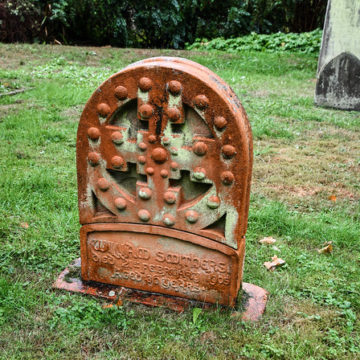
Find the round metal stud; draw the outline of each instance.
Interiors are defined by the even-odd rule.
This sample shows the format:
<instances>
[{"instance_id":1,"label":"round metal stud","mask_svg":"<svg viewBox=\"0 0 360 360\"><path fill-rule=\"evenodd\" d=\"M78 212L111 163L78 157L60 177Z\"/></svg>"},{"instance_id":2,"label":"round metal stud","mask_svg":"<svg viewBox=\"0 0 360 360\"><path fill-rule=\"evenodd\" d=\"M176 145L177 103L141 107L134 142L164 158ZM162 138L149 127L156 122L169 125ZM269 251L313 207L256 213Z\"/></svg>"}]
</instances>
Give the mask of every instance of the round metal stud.
<instances>
[{"instance_id":1,"label":"round metal stud","mask_svg":"<svg viewBox=\"0 0 360 360\"><path fill-rule=\"evenodd\" d=\"M104 178L100 178L97 182L97 184L100 190L103 191L107 191L109 189L110 185L110 183Z\"/></svg>"},{"instance_id":2,"label":"round metal stud","mask_svg":"<svg viewBox=\"0 0 360 360\"><path fill-rule=\"evenodd\" d=\"M149 211L145 209L142 209L138 211L138 216L140 220L146 222L150 220L151 215Z\"/></svg>"},{"instance_id":3,"label":"round metal stud","mask_svg":"<svg viewBox=\"0 0 360 360\"><path fill-rule=\"evenodd\" d=\"M206 176L206 172L204 168L196 168L193 174L194 178L198 180L204 180Z\"/></svg>"},{"instance_id":4,"label":"round metal stud","mask_svg":"<svg viewBox=\"0 0 360 360\"><path fill-rule=\"evenodd\" d=\"M175 223L175 219L173 215L169 214L165 214L163 217L163 223L167 226L173 226Z\"/></svg>"},{"instance_id":5,"label":"round metal stud","mask_svg":"<svg viewBox=\"0 0 360 360\"><path fill-rule=\"evenodd\" d=\"M151 156L154 161L158 163L164 163L167 159L168 158L167 151L159 146L152 151Z\"/></svg>"},{"instance_id":6,"label":"round metal stud","mask_svg":"<svg viewBox=\"0 0 360 360\"><path fill-rule=\"evenodd\" d=\"M207 205L208 207L212 209L215 209L219 207L220 205L220 200L218 196L211 196L208 198Z\"/></svg>"},{"instance_id":7,"label":"round metal stud","mask_svg":"<svg viewBox=\"0 0 360 360\"><path fill-rule=\"evenodd\" d=\"M145 77L142 77L139 81L139 87L141 90L141 91L145 92L149 91L152 87L152 82L149 78Z\"/></svg>"},{"instance_id":8,"label":"round metal stud","mask_svg":"<svg viewBox=\"0 0 360 360\"><path fill-rule=\"evenodd\" d=\"M166 178L168 177L168 171L166 169L162 169L160 172L161 177Z\"/></svg>"},{"instance_id":9,"label":"round metal stud","mask_svg":"<svg viewBox=\"0 0 360 360\"><path fill-rule=\"evenodd\" d=\"M125 199L121 197L119 197L115 199L114 202L115 205L118 210L124 210L126 208L127 204Z\"/></svg>"},{"instance_id":10,"label":"round metal stud","mask_svg":"<svg viewBox=\"0 0 360 360\"><path fill-rule=\"evenodd\" d=\"M145 188L140 188L138 192L139 197L144 200L147 200L151 198L152 192L150 188L147 188L143 187Z\"/></svg>"},{"instance_id":11,"label":"round metal stud","mask_svg":"<svg viewBox=\"0 0 360 360\"><path fill-rule=\"evenodd\" d=\"M234 146L230 145L225 145L222 147L222 151L224 158L231 158L236 154L236 150Z\"/></svg>"},{"instance_id":12,"label":"round metal stud","mask_svg":"<svg viewBox=\"0 0 360 360\"><path fill-rule=\"evenodd\" d=\"M170 138L166 137L163 137L163 144L166 145L166 146L171 144L171 142Z\"/></svg>"},{"instance_id":13,"label":"round metal stud","mask_svg":"<svg viewBox=\"0 0 360 360\"><path fill-rule=\"evenodd\" d=\"M98 153L94 152L90 152L88 155L88 160L91 165L94 166L98 165L100 160L100 155Z\"/></svg>"},{"instance_id":14,"label":"round metal stud","mask_svg":"<svg viewBox=\"0 0 360 360\"><path fill-rule=\"evenodd\" d=\"M214 123L217 129L220 130L224 129L226 127L227 123L227 122L225 118L221 116L217 116L214 120Z\"/></svg>"},{"instance_id":15,"label":"round metal stud","mask_svg":"<svg viewBox=\"0 0 360 360\"><path fill-rule=\"evenodd\" d=\"M172 191L166 191L164 194L164 199L166 203L170 204L174 204L176 201L176 196L174 192Z\"/></svg>"},{"instance_id":16,"label":"round metal stud","mask_svg":"<svg viewBox=\"0 0 360 360\"><path fill-rule=\"evenodd\" d=\"M149 119L153 114L154 109L153 108L151 105L147 104L142 104L139 109L139 113L142 119Z\"/></svg>"},{"instance_id":17,"label":"round metal stud","mask_svg":"<svg viewBox=\"0 0 360 360\"><path fill-rule=\"evenodd\" d=\"M234 176L232 172L228 171L223 171L221 175L221 179L224 185L228 185L232 184L234 180Z\"/></svg>"},{"instance_id":18,"label":"round metal stud","mask_svg":"<svg viewBox=\"0 0 360 360\"><path fill-rule=\"evenodd\" d=\"M148 140L150 143L155 143L156 141L156 136L154 135L149 135Z\"/></svg>"},{"instance_id":19,"label":"round metal stud","mask_svg":"<svg viewBox=\"0 0 360 360\"><path fill-rule=\"evenodd\" d=\"M209 102L208 98L204 95L197 95L194 100L195 105L198 109L203 110L207 108L209 104Z\"/></svg>"},{"instance_id":20,"label":"round metal stud","mask_svg":"<svg viewBox=\"0 0 360 360\"><path fill-rule=\"evenodd\" d=\"M124 140L123 141L123 136L121 132L117 131L116 131L111 134L111 136L112 142L117 145L121 145L122 144Z\"/></svg>"},{"instance_id":21,"label":"round metal stud","mask_svg":"<svg viewBox=\"0 0 360 360\"><path fill-rule=\"evenodd\" d=\"M154 168L150 167L149 167L147 168L146 169L146 173L151 176L154 174Z\"/></svg>"},{"instance_id":22,"label":"round metal stud","mask_svg":"<svg viewBox=\"0 0 360 360\"><path fill-rule=\"evenodd\" d=\"M179 109L175 107L170 107L172 108L168 108L167 113L168 116L171 122L175 122L179 120L181 117L181 113Z\"/></svg>"},{"instance_id":23,"label":"round metal stud","mask_svg":"<svg viewBox=\"0 0 360 360\"><path fill-rule=\"evenodd\" d=\"M113 156L111 160L111 163L114 168L119 169L123 166L125 162L124 163L124 159L120 156Z\"/></svg>"},{"instance_id":24,"label":"round metal stud","mask_svg":"<svg viewBox=\"0 0 360 360\"><path fill-rule=\"evenodd\" d=\"M199 141L193 146L193 150L196 155L202 156L206 154L208 148L206 144L206 143Z\"/></svg>"},{"instance_id":25,"label":"round metal stud","mask_svg":"<svg viewBox=\"0 0 360 360\"><path fill-rule=\"evenodd\" d=\"M186 210L185 216L187 221L191 223L196 223L199 217L199 216L198 212L197 212L193 210L188 210L187 212Z\"/></svg>"},{"instance_id":26,"label":"round metal stud","mask_svg":"<svg viewBox=\"0 0 360 360\"><path fill-rule=\"evenodd\" d=\"M175 171L176 170L179 168L179 164L177 162L173 161L172 161L170 165L171 169Z\"/></svg>"},{"instance_id":27,"label":"round metal stud","mask_svg":"<svg viewBox=\"0 0 360 360\"><path fill-rule=\"evenodd\" d=\"M181 92L182 88L181 83L179 81L173 80L169 82L168 87L169 92L174 95L178 95Z\"/></svg>"},{"instance_id":28,"label":"round metal stud","mask_svg":"<svg viewBox=\"0 0 360 360\"><path fill-rule=\"evenodd\" d=\"M144 156L139 156L138 158L138 162L141 164L145 164L146 160L146 157Z\"/></svg>"},{"instance_id":29,"label":"round metal stud","mask_svg":"<svg viewBox=\"0 0 360 360\"><path fill-rule=\"evenodd\" d=\"M97 112L98 112L100 116L105 117L110 113L110 108L108 104L104 103L100 103L97 107Z\"/></svg>"},{"instance_id":30,"label":"round metal stud","mask_svg":"<svg viewBox=\"0 0 360 360\"><path fill-rule=\"evenodd\" d=\"M98 128L94 127L90 127L87 132L88 133L88 137L92 140L94 140L94 141L99 139L100 135L100 130Z\"/></svg>"},{"instance_id":31,"label":"round metal stud","mask_svg":"<svg viewBox=\"0 0 360 360\"><path fill-rule=\"evenodd\" d=\"M126 88L123 86L119 86L117 87L116 87L114 92L116 97L120 100L125 100L127 98L128 94L127 88Z\"/></svg>"},{"instance_id":32,"label":"round metal stud","mask_svg":"<svg viewBox=\"0 0 360 360\"><path fill-rule=\"evenodd\" d=\"M138 145L138 147L141 149L139 150L145 151L147 148L147 144L143 142L140 142Z\"/></svg>"}]
</instances>

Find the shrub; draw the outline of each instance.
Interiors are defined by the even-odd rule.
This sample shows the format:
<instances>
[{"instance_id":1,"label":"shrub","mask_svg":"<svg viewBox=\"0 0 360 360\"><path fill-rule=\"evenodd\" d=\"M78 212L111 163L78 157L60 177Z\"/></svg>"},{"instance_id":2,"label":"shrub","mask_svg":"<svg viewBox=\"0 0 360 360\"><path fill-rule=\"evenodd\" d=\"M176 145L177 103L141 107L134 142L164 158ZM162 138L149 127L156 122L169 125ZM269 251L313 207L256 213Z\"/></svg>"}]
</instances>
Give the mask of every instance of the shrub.
<instances>
[{"instance_id":1,"label":"shrub","mask_svg":"<svg viewBox=\"0 0 360 360\"><path fill-rule=\"evenodd\" d=\"M247 50L258 51L279 52L287 51L291 52L314 53L318 53L320 48L322 33L323 32L319 29L310 32L297 34L295 33L291 33L285 34L280 32L269 35L262 35L254 33L254 32L249 35L230 39L216 38L210 41L206 39L198 39L192 44L187 44L186 47L188 50L192 50L196 49L201 50L218 50L235 53Z\"/></svg>"}]
</instances>

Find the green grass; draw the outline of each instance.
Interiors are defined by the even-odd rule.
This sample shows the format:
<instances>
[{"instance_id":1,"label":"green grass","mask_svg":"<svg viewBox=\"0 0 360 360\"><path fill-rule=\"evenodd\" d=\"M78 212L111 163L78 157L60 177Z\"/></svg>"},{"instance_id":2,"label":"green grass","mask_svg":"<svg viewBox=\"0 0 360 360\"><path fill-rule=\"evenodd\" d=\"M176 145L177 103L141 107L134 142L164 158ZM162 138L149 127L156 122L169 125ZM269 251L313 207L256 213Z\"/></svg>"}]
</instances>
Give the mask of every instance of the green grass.
<instances>
[{"instance_id":1,"label":"green grass","mask_svg":"<svg viewBox=\"0 0 360 360\"><path fill-rule=\"evenodd\" d=\"M0 44L0 94L18 88L30 89L20 95L0 97L0 359L306 359L360 359L360 184L360 114L314 107L313 102L317 58L313 55L258 53L246 52L236 55L217 53L45 46ZM267 311L259 323L245 323L231 317L231 311L202 311L196 320L191 310L182 314L125 303L123 307L102 308L103 300L52 290L51 285L61 270L79 255L79 234L75 158L75 144L78 119L85 103L97 86L110 75L132 62L159 54L186 57L205 65L227 81L238 95L248 114L253 129L255 157L244 276L244 280L266 288L270 293ZM285 266L269 273L262 264L276 254L287 262ZM321 256L316 250L330 240L333 244L333 253ZM275 236L277 249L257 243L264 236ZM336 195L336 203L328 199L329 195Z\"/></svg>"}]
</instances>

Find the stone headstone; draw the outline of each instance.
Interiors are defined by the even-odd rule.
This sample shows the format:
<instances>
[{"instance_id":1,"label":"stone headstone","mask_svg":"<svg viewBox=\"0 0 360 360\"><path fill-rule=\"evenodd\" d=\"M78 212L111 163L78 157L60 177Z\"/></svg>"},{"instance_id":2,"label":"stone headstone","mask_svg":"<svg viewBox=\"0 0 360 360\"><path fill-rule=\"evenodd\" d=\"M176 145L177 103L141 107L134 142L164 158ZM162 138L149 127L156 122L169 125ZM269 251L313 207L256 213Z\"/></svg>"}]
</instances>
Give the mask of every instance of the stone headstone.
<instances>
[{"instance_id":1,"label":"stone headstone","mask_svg":"<svg viewBox=\"0 0 360 360\"><path fill-rule=\"evenodd\" d=\"M337 108L347 110L360 110L360 0L329 0L328 3L318 67L317 81L315 99L317 105Z\"/></svg>"},{"instance_id":2,"label":"stone headstone","mask_svg":"<svg viewBox=\"0 0 360 360\"><path fill-rule=\"evenodd\" d=\"M81 227L81 263L83 280L123 286L135 289L225 305L234 306L242 280L252 164L252 137L246 114L235 94L225 82L207 68L186 59L159 57L134 63L108 79L96 90L87 103L80 120L77 139L78 196Z\"/></svg>"}]
</instances>

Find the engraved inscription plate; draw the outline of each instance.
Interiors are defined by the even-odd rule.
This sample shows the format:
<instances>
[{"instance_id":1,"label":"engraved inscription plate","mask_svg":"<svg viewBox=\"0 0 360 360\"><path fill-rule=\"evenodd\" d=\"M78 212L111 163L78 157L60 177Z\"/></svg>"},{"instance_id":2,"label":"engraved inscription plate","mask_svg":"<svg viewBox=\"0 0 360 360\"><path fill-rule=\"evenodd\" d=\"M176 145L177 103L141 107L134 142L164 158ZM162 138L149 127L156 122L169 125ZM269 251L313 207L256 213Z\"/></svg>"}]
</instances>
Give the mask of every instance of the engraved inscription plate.
<instances>
[{"instance_id":1,"label":"engraved inscription plate","mask_svg":"<svg viewBox=\"0 0 360 360\"><path fill-rule=\"evenodd\" d=\"M232 287L236 287L236 279L231 277L237 266L236 253L223 245L215 243L213 249L209 248L208 239L197 236L184 237L182 232L154 227L153 234L145 233L143 226L126 224L117 226L120 230L110 229L108 224L84 226L82 241L86 243L86 256L88 260L83 270L83 278L133 288L189 298L203 301L225 303L234 302L228 296ZM183 236L179 240L178 236Z\"/></svg>"}]
</instances>

